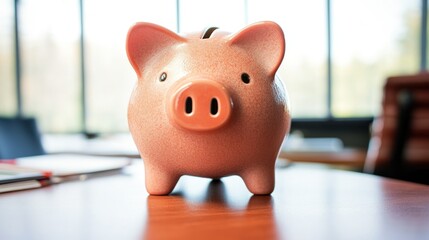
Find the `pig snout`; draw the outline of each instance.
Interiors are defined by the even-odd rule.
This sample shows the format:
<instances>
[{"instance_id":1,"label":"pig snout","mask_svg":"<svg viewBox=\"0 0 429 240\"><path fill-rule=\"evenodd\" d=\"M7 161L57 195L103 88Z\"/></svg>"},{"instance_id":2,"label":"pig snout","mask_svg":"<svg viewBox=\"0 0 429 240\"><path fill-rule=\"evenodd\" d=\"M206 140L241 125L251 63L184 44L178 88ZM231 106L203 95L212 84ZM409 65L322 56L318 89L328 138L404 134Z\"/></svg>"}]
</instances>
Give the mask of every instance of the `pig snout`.
<instances>
[{"instance_id":1,"label":"pig snout","mask_svg":"<svg viewBox=\"0 0 429 240\"><path fill-rule=\"evenodd\" d=\"M176 88L170 96L169 102L167 103L169 108L168 110L169 118L182 127L186 129L201 131L217 129L225 124L230 117L232 112L233 102L226 88L221 84L215 81L207 80L200 80L185 83Z\"/></svg>"}]
</instances>

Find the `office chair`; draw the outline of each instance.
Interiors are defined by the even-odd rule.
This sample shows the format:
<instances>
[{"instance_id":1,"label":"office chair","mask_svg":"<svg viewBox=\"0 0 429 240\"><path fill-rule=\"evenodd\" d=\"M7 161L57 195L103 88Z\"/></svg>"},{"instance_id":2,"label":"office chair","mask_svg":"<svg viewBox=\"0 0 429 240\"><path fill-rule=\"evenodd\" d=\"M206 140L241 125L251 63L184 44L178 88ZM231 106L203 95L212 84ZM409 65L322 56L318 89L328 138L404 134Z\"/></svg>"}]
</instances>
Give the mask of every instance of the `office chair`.
<instances>
[{"instance_id":1,"label":"office chair","mask_svg":"<svg viewBox=\"0 0 429 240\"><path fill-rule=\"evenodd\" d=\"M45 154L41 141L41 138L34 118L26 118L16 117L10 118L4 117L0 117L0 159L14 159L20 157L32 156Z\"/></svg>"},{"instance_id":2,"label":"office chair","mask_svg":"<svg viewBox=\"0 0 429 240\"><path fill-rule=\"evenodd\" d=\"M369 146L364 168L365 172L388 177L429 184L429 72L406 76L398 76L388 78L384 87L383 95L382 110L381 115L373 122L372 136Z\"/></svg>"}]
</instances>

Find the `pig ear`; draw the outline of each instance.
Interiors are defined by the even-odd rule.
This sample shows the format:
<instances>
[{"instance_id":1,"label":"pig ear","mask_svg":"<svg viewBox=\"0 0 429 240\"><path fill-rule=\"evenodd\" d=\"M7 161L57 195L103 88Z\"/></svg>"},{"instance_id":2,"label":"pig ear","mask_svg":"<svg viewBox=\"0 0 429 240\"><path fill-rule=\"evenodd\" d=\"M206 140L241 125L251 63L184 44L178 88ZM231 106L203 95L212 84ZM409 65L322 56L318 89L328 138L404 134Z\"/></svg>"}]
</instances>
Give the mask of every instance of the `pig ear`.
<instances>
[{"instance_id":1,"label":"pig ear","mask_svg":"<svg viewBox=\"0 0 429 240\"><path fill-rule=\"evenodd\" d=\"M126 49L128 58L131 64L139 77L140 77L143 69L148 61L155 55L160 51L172 46L187 41L175 33L165 28L155 24L149 23L140 22L131 27L128 33L126 43Z\"/></svg>"},{"instance_id":2,"label":"pig ear","mask_svg":"<svg viewBox=\"0 0 429 240\"><path fill-rule=\"evenodd\" d=\"M283 59L285 50L285 41L283 32L279 25L273 22L258 22L243 29L239 32L231 36L229 41L232 46L237 46L243 49L251 55L267 72L267 74L274 76Z\"/></svg>"}]
</instances>

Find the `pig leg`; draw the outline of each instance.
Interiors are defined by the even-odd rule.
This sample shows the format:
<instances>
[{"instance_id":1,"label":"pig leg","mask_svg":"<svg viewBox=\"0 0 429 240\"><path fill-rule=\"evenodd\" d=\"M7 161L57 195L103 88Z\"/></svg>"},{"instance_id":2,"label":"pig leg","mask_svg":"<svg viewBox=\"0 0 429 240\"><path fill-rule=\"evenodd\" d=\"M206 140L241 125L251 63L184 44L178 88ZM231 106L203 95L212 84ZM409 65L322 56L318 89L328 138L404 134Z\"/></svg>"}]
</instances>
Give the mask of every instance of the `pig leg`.
<instances>
[{"instance_id":1,"label":"pig leg","mask_svg":"<svg viewBox=\"0 0 429 240\"><path fill-rule=\"evenodd\" d=\"M146 188L149 194L154 195L166 195L170 193L171 193L180 177L180 176L171 173L158 168L152 167L147 164L145 170L145 180Z\"/></svg>"},{"instance_id":2,"label":"pig leg","mask_svg":"<svg viewBox=\"0 0 429 240\"><path fill-rule=\"evenodd\" d=\"M274 189L274 166L269 168L268 169L265 165L264 167L255 168L246 170L241 174L240 175L245 183L250 192L251 192L256 195L264 195L271 194Z\"/></svg>"}]
</instances>

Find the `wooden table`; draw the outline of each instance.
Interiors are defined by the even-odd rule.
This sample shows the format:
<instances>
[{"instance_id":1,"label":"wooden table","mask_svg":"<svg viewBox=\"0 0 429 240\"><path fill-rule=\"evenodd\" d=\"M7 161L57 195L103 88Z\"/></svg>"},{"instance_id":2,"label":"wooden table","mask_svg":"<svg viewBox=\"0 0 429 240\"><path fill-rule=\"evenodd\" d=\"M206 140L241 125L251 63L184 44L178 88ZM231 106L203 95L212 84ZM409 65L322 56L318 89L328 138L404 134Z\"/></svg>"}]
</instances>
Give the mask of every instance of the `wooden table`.
<instances>
[{"instance_id":1,"label":"wooden table","mask_svg":"<svg viewBox=\"0 0 429 240\"><path fill-rule=\"evenodd\" d=\"M148 196L145 189L142 163L139 159L133 166L127 168L120 174L60 184L45 188L2 194L0 196L0 239L164 239L179 239L183 238L200 239L341 239L429 239L429 187L421 185L382 178L365 174L329 169L294 166L277 170L275 190L271 196L252 196L247 190L239 177L228 177L219 182L214 182L207 179L192 177L183 177L171 196Z\"/></svg>"}]
</instances>

